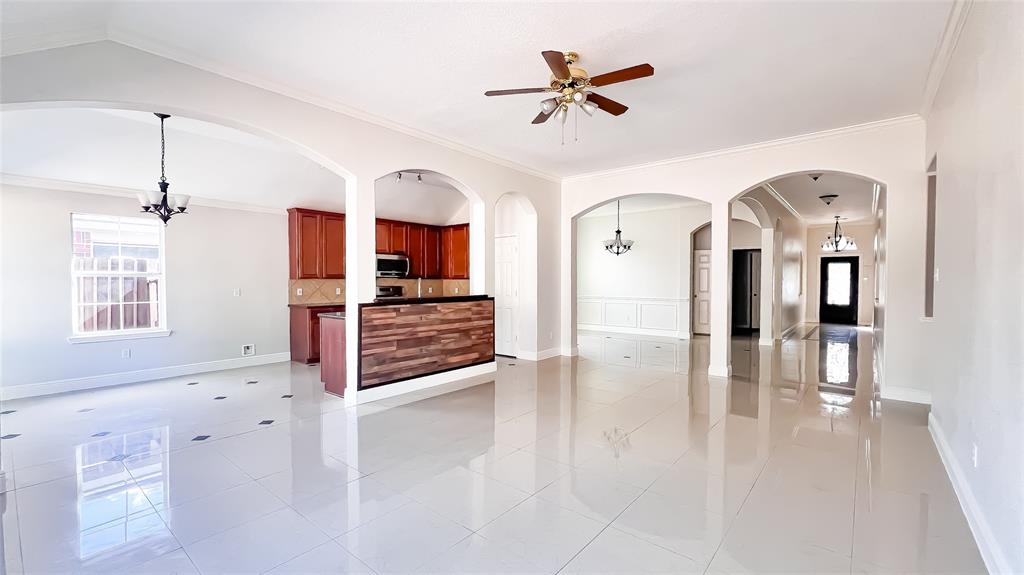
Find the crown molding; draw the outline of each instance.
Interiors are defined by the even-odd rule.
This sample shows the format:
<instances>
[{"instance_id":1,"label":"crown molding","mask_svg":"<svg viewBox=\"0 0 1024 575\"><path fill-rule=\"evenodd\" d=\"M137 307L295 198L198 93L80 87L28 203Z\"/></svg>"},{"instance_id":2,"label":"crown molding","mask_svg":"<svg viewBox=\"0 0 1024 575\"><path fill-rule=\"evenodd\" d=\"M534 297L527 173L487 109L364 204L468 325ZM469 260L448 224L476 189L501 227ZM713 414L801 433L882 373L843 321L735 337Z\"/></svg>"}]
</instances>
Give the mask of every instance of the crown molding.
<instances>
[{"instance_id":1,"label":"crown molding","mask_svg":"<svg viewBox=\"0 0 1024 575\"><path fill-rule=\"evenodd\" d=\"M561 177L497 156L474 147L405 125L336 101L236 70L224 64L117 27L107 29L107 40L233 80L348 116L502 166L526 174L556 183L561 183Z\"/></svg>"},{"instance_id":2,"label":"crown molding","mask_svg":"<svg viewBox=\"0 0 1024 575\"><path fill-rule=\"evenodd\" d=\"M930 112L946 71L954 53L974 0L955 0L948 16L946 24L930 63L927 79L922 99L920 115L925 118Z\"/></svg>"},{"instance_id":3,"label":"crown molding","mask_svg":"<svg viewBox=\"0 0 1024 575\"><path fill-rule=\"evenodd\" d=\"M861 219L851 220L840 219L840 225L843 226L875 225L875 221L871 219L859 218ZM807 226L808 230L815 229L829 229L834 228L835 222L834 220L831 222L810 224Z\"/></svg>"},{"instance_id":4,"label":"crown molding","mask_svg":"<svg viewBox=\"0 0 1024 575\"><path fill-rule=\"evenodd\" d=\"M918 113L886 119L782 138L705 152L605 170L583 173L565 177L562 181L572 181L619 174L662 166L684 163L704 159L741 153L848 135L871 130L882 129L905 124L918 122L924 120Z\"/></svg>"},{"instance_id":5,"label":"crown molding","mask_svg":"<svg viewBox=\"0 0 1024 575\"><path fill-rule=\"evenodd\" d=\"M5 35L0 42L0 56L4 57L44 50L59 48L105 40L108 39L107 29L103 26L92 26L68 30L64 30L40 34L16 35Z\"/></svg>"},{"instance_id":6,"label":"crown molding","mask_svg":"<svg viewBox=\"0 0 1024 575\"><path fill-rule=\"evenodd\" d=\"M92 194L126 198L136 201L137 194L146 190L46 178L19 175L0 172L0 186L14 186L40 189ZM190 206L197 206L282 215L286 215L288 211L284 209L198 197L193 196L190 202Z\"/></svg>"},{"instance_id":7,"label":"crown molding","mask_svg":"<svg viewBox=\"0 0 1024 575\"><path fill-rule=\"evenodd\" d=\"M770 182L762 183L762 188L788 211L802 223L806 223L802 215L772 186Z\"/></svg>"}]
</instances>

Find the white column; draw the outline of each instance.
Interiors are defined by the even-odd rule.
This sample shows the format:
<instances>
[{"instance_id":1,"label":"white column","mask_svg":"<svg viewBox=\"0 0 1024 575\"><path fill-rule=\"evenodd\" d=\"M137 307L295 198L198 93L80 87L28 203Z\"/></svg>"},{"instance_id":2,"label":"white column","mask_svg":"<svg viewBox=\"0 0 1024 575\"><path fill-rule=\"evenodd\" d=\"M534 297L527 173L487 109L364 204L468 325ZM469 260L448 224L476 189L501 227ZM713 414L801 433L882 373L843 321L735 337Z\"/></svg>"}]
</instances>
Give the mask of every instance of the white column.
<instances>
[{"instance_id":1,"label":"white column","mask_svg":"<svg viewBox=\"0 0 1024 575\"><path fill-rule=\"evenodd\" d=\"M561 332L560 336L561 356L575 356L578 352L575 330L576 314L576 287L575 283L576 275L575 243L576 237L576 221L570 218L562 218L560 228L560 238L562 259L560 267L561 315ZM563 204L563 213L566 208Z\"/></svg>"},{"instance_id":2,"label":"white column","mask_svg":"<svg viewBox=\"0 0 1024 575\"><path fill-rule=\"evenodd\" d=\"M730 347L731 325L731 252L730 243L731 203L727 201L720 201L712 204L712 250L711 283L712 290L711 301L711 321L709 377L728 377L731 373L731 351Z\"/></svg>"},{"instance_id":3,"label":"white column","mask_svg":"<svg viewBox=\"0 0 1024 575\"><path fill-rule=\"evenodd\" d=\"M476 295L493 293L493 258L489 257L493 252L493 233L488 230L493 230L494 205L489 206L482 200L469 199L470 205L470 293Z\"/></svg>"},{"instance_id":4,"label":"white column","mask_svg":"<svg viewBox=\"0 0 1024 575\"><path fill-rule=\"evenodd\" d=\"M774 297L775 285L775 273L774 268L775 264L774 253L775 231L770 228L763 228L762 233L760 293L760 313L759 346L771 346L774 342L774 311L775 301Z\"/></svg>"},{"instance_id":5,"label":"white column","mask_svg":"<svg viewBox=\"0 0 1024 575\"><path fill-rule=\"evenodd\" d=\"M360 177L346 180L346 272L346 294L345 298L346 312L346 379L345 402L347 406L357 405L357 388L359 377L359 304L372 302L375 296L375 198L373 177Z\"/></svg>"}]
</instances>

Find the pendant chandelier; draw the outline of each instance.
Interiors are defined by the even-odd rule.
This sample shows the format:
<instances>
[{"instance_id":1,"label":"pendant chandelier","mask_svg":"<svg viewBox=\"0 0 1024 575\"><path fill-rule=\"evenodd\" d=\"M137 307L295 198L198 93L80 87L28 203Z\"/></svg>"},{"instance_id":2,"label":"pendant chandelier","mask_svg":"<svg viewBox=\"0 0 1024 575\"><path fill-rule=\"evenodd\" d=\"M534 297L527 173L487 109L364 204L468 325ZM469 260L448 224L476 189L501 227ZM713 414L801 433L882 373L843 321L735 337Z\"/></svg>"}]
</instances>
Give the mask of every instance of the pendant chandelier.
<instances>
[{"instance_id":1,"label":"pendant chandelier","mask_svg":"<svg viewBox=\"0 0 1024 575\"><path fill-rule=\"evenodd\" d=\"M835 220L834 230L833 234L827 237L826 241L821 244L822 250L828 252L833 252L854 251L858 249L854 238L850 236L844 235L839 222L841 216L834 216Z\"/></svg>"},{"instance_id":2,"label":"pendant chandelier","mask_svg":"<svg viewBox=\"0 0 1024 575\"><path fill-rule=\"evenodd\" d=\"M620 202L617 200L617 224L614 239L604 240L603 245L607 251L617 256L625 253L629 251L633 245L634 240L623 240L621 236L621 227L620 222L621 218L620 209Z\"/></svg>"},{"instance_id":3,"label":"pendant chandelier","mask_svg":"<svg viewBox=\"0 0 1024 575\"><path fill-rule=\"evenodd\" d=\"M167 114L154 113L160 120L161 150L161 175L158 183L159 191L149 191L136 195L144 212L154 214L166 224L175 215L185 213L190 199L189 195L176 194L172 195L168 193L169 184L165 176L165 144L164 119L171 117Z\"/></svg>"}]
</instances>

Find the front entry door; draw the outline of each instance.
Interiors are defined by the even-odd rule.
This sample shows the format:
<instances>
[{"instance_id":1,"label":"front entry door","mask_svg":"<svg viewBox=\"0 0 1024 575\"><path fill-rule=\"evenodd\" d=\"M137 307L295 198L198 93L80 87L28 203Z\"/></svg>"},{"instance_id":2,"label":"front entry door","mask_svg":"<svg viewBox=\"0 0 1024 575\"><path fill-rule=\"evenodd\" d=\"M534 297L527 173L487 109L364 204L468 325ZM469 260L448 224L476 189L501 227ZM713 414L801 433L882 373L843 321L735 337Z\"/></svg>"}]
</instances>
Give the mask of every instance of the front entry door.
<instances>
[{"instance_id":1,"label":"front entry door","mask_svg":"<svg viewBox=\"0 0 1024 575\"><path fill-rule=\"evenodd\" d=\"M710 279L711 265L711 250L693 250L693 265L691 274L693 286L693 299L691 304L692 328L694 334L710 334L710 315L711 283Z\"/></svg>"},{"instance_id":2,"label":"front entry door","mask_svg":"<svg viewBox=\"0 0 1024 575\"><path fill-rule=\"evenodd\" d=\"M830 323L855 325L857 321L859 258L855 256L822 258L820 288L820 306L819 317L820 323Z\"/></svg>"}]
</instances>

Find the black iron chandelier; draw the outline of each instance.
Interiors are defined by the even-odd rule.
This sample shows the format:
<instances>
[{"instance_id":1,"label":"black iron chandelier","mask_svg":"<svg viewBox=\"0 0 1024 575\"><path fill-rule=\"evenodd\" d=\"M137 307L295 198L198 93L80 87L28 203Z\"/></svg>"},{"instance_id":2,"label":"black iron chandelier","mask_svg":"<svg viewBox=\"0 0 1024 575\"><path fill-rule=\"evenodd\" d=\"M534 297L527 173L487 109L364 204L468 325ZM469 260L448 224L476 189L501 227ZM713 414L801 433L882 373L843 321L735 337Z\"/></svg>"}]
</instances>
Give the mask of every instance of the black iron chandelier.
<instances>
[{"instance_id":1,"label":"black iron chandelier","mask_svg":"<svg viewBox=\"0 0 1024 575\"><path fill-rule=\"evenodd\" d=\"M840 216L834 216L835 222L833 235L828 236L826 240L821 246L823 251L830 252L857 251L858 247L853 237L844 234L840 225Z\"/></svg>"},{"instance_id":2,"label":"black iron chandelier","mask_svg":"<svg viewBox=\"0 0 1024 575\"><path fill-rule=\"evenodd\" d=\"M617 200L617 224L614 239L604 240L603 245L607 251L617 256L625 253L629 251L633 245L634 240L623 240L621 236L621 225L620 202Z\"/></svg>"},{"instance_id":3,"label":"black iron chandelier","mask_svg":"<svg viewBox=\"0 0 1024 575\"><path fill-rule=\"evenodd\" d=\"M174 215L186 213L186 209L190 199L189 195L177 194L173 195L168 193L169 184L165 176L165 144L164 119L171 117L167 114L154 113L160 120L161 150L161 175L158 183L159 191L148 191L137 195L143 212L157 215L166 224Z\"/></svg>"}]
</instances>

